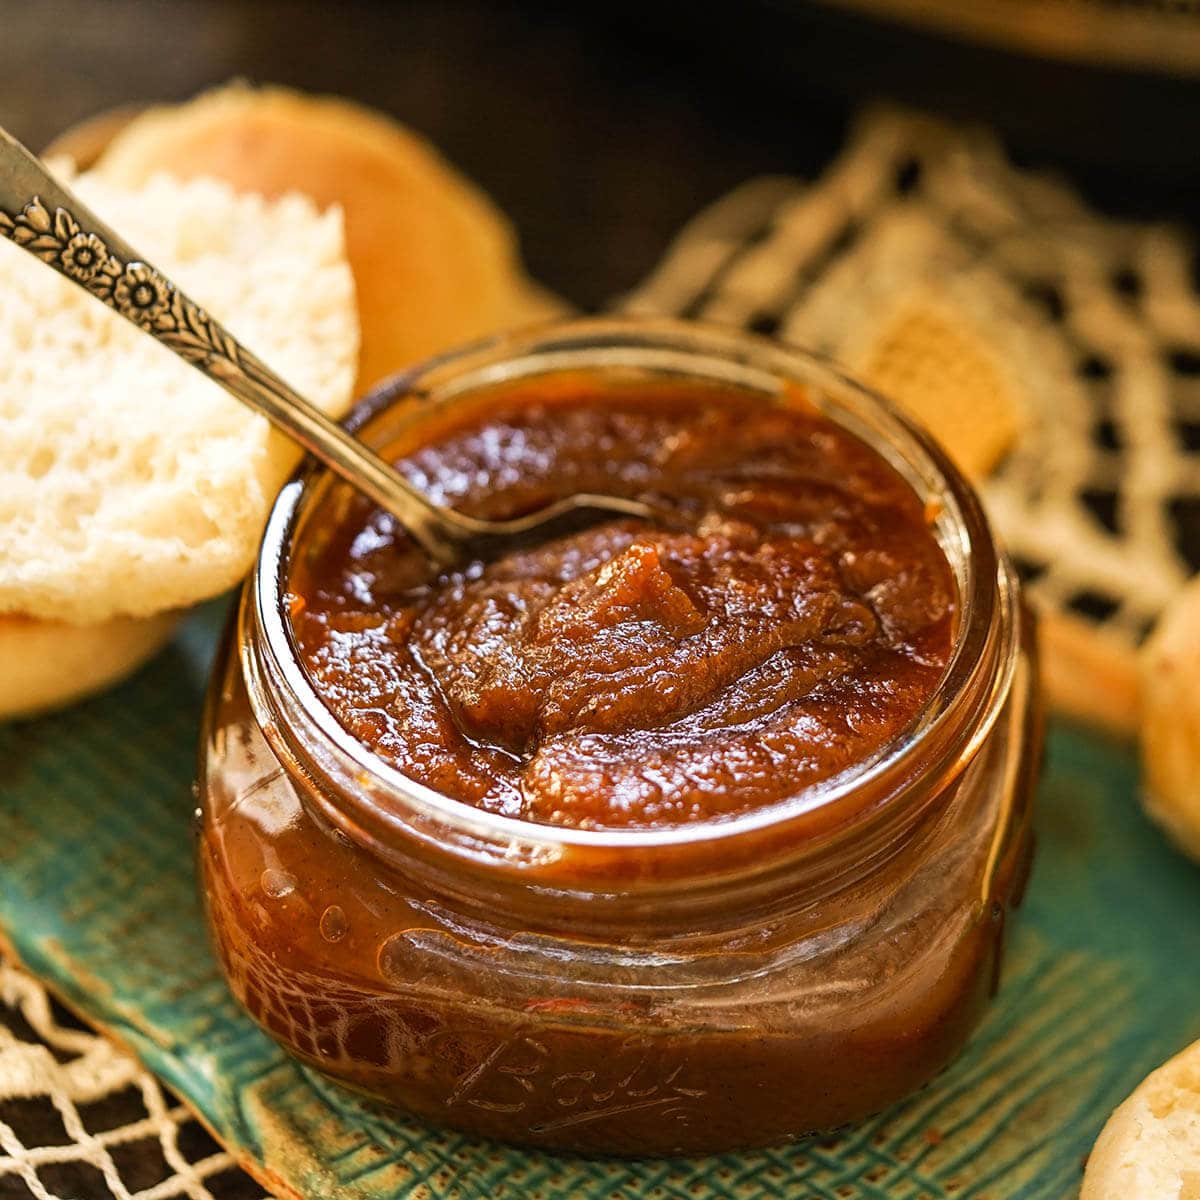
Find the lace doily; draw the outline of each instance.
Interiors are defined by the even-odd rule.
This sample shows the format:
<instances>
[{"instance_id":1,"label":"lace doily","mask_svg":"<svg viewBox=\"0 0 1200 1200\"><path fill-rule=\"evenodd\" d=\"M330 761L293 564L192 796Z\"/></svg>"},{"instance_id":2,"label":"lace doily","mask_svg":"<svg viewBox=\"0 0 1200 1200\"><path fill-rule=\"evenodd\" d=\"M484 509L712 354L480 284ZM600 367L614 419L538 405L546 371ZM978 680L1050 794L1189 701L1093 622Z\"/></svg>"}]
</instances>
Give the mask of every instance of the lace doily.
<instances>
[{"instance_id":1,"label":"lace doily","mask_svg":"<svg viewBox=\"0 0 1200 1200\"><path fill-rule=\"evenodd\" d=\"M90 1200L107 1195L116 1200L256 1200L264 1194L179 1102L130 1055L83 1027L50 999L38 981L0 957L0 1196L7 1200L30 1197L40 1200Z\"/></svg>"}]
</instances>

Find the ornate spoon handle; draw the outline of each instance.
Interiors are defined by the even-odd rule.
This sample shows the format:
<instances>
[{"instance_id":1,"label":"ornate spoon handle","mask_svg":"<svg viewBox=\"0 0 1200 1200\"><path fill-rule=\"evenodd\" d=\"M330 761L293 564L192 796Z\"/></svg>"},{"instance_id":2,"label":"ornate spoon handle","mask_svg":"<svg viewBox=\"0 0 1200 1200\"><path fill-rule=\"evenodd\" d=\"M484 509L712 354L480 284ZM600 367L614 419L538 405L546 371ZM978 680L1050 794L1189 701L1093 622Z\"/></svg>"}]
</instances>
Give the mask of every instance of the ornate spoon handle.
<instances>
[{"instance_id":1,"label":"ornate spoon handle","mask_svg":"<svg viewBox=\"0 0 1200 1200\"><path fill-rule=\"evenodd\" d=\"M380 458L296 392L95 215L71 191L57 182L38 158L0 127L0 236L8 238L143 330L267 419L344 479L401 520L406 529L437 563L448 563L458 556L458 545L484 531L488 525L433 504Z\"/></svg>"}]
</instances>

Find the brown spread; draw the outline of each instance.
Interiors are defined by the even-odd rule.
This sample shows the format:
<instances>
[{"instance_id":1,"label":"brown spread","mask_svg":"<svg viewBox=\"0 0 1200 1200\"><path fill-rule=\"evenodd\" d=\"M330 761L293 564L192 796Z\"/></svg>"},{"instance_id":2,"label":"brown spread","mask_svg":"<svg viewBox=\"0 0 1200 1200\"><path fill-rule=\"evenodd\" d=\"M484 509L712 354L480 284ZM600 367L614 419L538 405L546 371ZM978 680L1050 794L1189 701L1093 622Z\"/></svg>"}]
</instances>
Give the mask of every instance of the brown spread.
<instances>
[{"instance_id":1,"label":"brown spread","mask_svg":"<svg viewBox=\"0 0 1200 1200\"><path fill-rule=\"evenodd\" d=\"M611 389L557 387L551 395L531 384L500 393L399 461L404 474L434 498L476 515L511 516L580 490L650 498L679 515L678 526L619 519L489 562L433 577L393 519L356 501L293 577L292 613L302 657L321 696L348 730L401 772L449 796L500 814L580 828L655 828L735 814L775 802L864 764L907 729L936 688L949 656L955 607L952 576L915 493L878 453L803 402L747 404L744 395L695 385Z\"/></svg>"}]
</instances>

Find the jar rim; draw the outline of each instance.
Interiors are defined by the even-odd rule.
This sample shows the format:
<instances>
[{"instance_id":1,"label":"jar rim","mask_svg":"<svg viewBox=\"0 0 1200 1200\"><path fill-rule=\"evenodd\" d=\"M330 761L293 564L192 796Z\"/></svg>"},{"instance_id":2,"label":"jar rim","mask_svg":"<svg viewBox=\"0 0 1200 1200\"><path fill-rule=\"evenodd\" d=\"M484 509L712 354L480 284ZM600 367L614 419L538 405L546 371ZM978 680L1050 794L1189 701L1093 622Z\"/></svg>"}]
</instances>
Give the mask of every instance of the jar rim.
<instances>
[{"instance_id":1,"label":"jar rim","mask_svg":"<svg viewBox=\"0 0 1200 1200\"><path fill-rule=\"evenodd\" d=\"M800 386L821 412L862 438L868 419L886 434L882 444L864 437L937 511L934 524L957 580L957 622L952 653L936 690L902 733L848 772L746 813L661 828L579 828L539 823L486 811L441 793L391 767L345 729L322 700L302 664L286 608L292 550L303 520L327 473L314 466L305 467L279 492L244 596L275 686L283 686L315 735L366 784L382 789L406 816L455 834L475 849L505 847L510 861L552 861L565 851L633 854L668 847L706 846L782 826L807 814L827 811L869 787L882 788L888 778L904 778L923 750L954 720L957 699L974 685L981 702L950 757L967 762L989 732L1008 694L1017 658L1015 583L972 487L936 442L889 401L872 392L823 355L722 326L670 319L582 318L497 336L430 360L382 384L360 402L349 423L357 431L406 398L446 404L489 385L571 369L602 370L614 365L675 371L770 393L767 384ZM995 645L996 613L1007 626L1007 647ZM396 816L397 836L410 827ZM719 372L701 375L700 364ZM251 686L252 707L260 707Z\"/></svg>"}]
</instances>

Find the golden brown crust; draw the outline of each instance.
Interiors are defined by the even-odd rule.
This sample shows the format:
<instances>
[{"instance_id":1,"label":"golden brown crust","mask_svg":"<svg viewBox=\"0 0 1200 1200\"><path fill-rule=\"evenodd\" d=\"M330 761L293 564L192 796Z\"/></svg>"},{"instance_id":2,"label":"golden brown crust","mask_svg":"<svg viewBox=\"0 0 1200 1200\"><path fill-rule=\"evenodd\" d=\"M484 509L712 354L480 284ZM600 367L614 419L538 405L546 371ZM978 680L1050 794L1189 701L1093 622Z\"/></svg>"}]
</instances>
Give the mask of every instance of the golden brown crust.
<instances>
[{"instance_id":1,"label":"golden brown crust","mask_svg":"<svg viewBox=\"0 0 1200 1200\"><path fill-rule=\"evenodd\" d=\"M861 361L853 363L870 385L894 401L925 428L930 429L963 472L974 481L984 479L1016 441L1027 421L1017 395L993 360L995 352L967 320L948 313L931 297L918 293L899 306L872 341L862 348Z\"/></svg>"},{"instance_id":2,"label":"golden brown crust","mask_svg":"<svg viewBox=\"0 0 1200 1200\"><path fill-rule=\"evenodd\" d=\"M41 152L43 159L69 159L80 172L90 169L120 131L145 110L143 105L127 105L104 110L73 125L53 139Z\"/></svg>"},{"instance_id":3,"label":"golden brown crust","mask_svg":"<svg viewBox=\"0 0 1200 1200\"><path fill-rule=\"evenodd\" d=\"M512 228L487 197L449 166L428 143L382 115L340 98L307 96L281 89L231 86L181 106L149 110L120 131L98 162L99 172L132 187L161 171L182 176L215 175L239 189L274 196L294 190L306 193L322 206L340 204L345 214L348 253L355 277L363 333L358 382L360 392L423 356L548 314L544 298L536 296L521 270Z\"/></svg>"},{"instance_id":4,"label":"golden brown crust","mask_svg":"<svg viewBox=\"0 0 1200 1200\"><path fill-rule=\"evenodd\" d=\"M1200 691L1196 688L1200 675L1200 577L1196 578L1171 602L1142 651L1140 664L1142 693L1140 733L1144 779L1144 800L1149 813L1187 853L1200 860Z\"/></svg>"},{"instance_id":5,"label":"golden brown crust","mask_svg":"<svg viewBox=\"0 0 1200 1200\"><path fill-rule=\"evenodd\" d=\"M179 620L179 613L168 612L145 618L120 618L91 625L75 625L14 615L0 615L0 719L32 715L67 704L114 685L150 658L169 639Z\"/></svg>"},{"instance_id":6,"label":"golden brown crust","mask_svg":"<svg viewBox=\"0 0 1200 1200\"><path fill-rule=\"evenodd\" d=\"M1080 618L1059 612L1045 611L1040 614L1039 626L1040 664L1045 698L1050 709L1059 714L1128 739L1136 737L1138 720L1139 682L1136 651L1122 638L1098 629Z\"/></svg>"}]
</instances>

